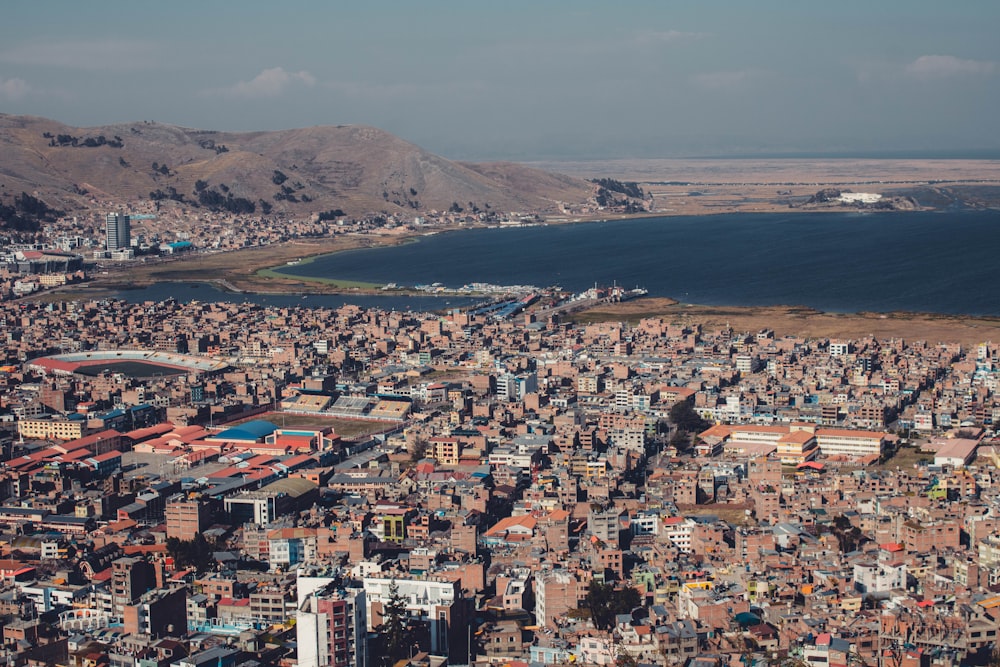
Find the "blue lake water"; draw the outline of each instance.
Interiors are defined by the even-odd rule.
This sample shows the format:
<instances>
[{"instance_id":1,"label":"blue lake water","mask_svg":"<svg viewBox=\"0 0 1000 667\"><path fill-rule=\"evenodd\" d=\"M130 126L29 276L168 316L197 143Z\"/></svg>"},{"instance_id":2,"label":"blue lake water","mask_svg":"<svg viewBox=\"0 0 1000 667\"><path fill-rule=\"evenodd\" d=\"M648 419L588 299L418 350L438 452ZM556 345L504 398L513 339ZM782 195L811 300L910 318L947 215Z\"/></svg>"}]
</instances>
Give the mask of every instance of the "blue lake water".
<instances>
[{"instance_id":1,"label":"blue lake water","mask_svg":"<svg viewBox=\"0 0 1000 667\"><path fill-rule=\"evenodd\" d=\"M502 284L558 285L579 292L596 283L645 287L652 296L667 296L689 303L742 306L767 305L803 305L830 312L913 311L949 314L1000 315L1000 272L995 268L1000 250L1000 211L958 211L954 212L805 213L670 217L505 229L464 230L422 237L415 243L393 247L354 250L322 257L310 263L278 269L284 273L406 285L439 282L454 288L475 281Z\"/></svg>"}]
</instances>

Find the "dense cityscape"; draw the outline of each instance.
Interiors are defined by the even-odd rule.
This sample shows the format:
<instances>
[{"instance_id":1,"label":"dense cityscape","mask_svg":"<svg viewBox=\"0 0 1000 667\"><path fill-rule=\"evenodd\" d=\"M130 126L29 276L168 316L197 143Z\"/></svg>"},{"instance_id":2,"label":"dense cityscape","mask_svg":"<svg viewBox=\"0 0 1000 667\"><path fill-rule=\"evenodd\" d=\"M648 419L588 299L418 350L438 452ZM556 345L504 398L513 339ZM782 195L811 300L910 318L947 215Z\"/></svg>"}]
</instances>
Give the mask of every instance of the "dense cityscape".
<instances>
[{"instance_id":1,"label":"dense cityscape","mask_svg":"<svg viewBox=\"0 0 1000 667\"><path fill-rule=\"evenodd\" d=\"M76 236L62 223L7 253L1 327L5 342L0 378L3 457L0 508L5 659L15 665L440 667L444 665L850 665L901 667L991 663L1000 622L1000 520L994 483L1000 457L992 426L999 418L1000 347L902 339L810 339L645 317L633 324L574 320L572 310L514 296L507 307L429 313L205 302L130 302L118 299L32 301L19 297L87 278L94 262L129 264L139 243L128 214L111 213ZM173 239L159 253L199 252L203 240ZM616 293L595 288L584 300L615 299ZM255 227L229 224L237 235Z\"/></svg>"}]
</instances>

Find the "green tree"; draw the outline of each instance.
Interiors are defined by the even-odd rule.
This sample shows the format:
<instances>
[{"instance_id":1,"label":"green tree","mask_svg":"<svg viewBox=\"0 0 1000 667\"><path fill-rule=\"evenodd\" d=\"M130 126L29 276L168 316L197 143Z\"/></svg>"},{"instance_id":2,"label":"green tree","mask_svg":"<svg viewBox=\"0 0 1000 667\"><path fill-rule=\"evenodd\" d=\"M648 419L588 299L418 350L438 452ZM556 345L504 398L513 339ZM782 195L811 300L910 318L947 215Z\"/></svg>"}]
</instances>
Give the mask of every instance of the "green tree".
<instances>
[{"instance_id":1,"label":"green tree","mask_svg":"<svg viewBox=\"0 0 1000 667\"><path fill-rule=\"evenodd\" d=\"M693 406L688 400L683 400L674 404L670 410L670 421L679 429L689 432L696 433L708 428L709 424L695 411Z\"/></svg>"},{"instance_id":2,"label":"green tree","mask_svg":"<svg viewBox=\"0 0 1000 667\"><path fill-rule=\"evenodd\" d=\"M214 547L206 539L203 534L198 533L193 540L181 540L177 538L168 538L166 542L167 552L174 560L176 567L182 567L194 566L199 572L208 569L214 561L213 554Z\"/></svg>"},{"instance_id":3,"label":"green tree","mask_svg":"<svg viewBox=\"0 0 1000 667\"><path fill-rule=\"evenodd\" d=\"M618 589L612 584L602 584L596 581L591 581L584 604L590 611L592 621L597 629L604 630L613 627L616 615L629 613L636 607L640 605L641 598L636 588L628 587Z\"/></svg>"},{"instance_id":4,"label":"green tree","mask_svg":"<svg viewBox=\"0 0 1000 667\"><path fill-rule=\"evenodd\" d=\"M691 441L690 436L686 431L677 429L671 437L669 443L680 452L686 452L691 446Z\"/></svg>"},{"instance_id":5,"label":"green tree","mask_svg":"<svg viewBox=\"0 0 1000 667\"><path fill-rule=\"evenodd\" d=\"M406 602L400 594L396 580L391 580L389 591L389 598L384 605L383 612L383 621L380 627L380 634L384 640L385 654L393 662L407 656L407 621Z\"/></svg>"}]
</instances>

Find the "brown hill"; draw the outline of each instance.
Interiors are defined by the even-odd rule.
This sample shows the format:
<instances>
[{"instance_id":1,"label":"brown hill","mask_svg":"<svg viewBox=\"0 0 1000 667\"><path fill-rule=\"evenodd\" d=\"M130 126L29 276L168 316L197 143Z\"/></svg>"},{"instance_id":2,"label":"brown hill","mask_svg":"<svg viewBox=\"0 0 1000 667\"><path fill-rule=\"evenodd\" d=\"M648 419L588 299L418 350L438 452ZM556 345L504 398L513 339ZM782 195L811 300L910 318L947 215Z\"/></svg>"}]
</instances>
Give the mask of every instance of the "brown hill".
<instances>
[{"instance_id":1,"label":"brown hill","mask_svg":"<svg viewBox=\"0 0 1000 667\"><path fill-rule=\"evenodd\" d=\"M296 215L339 209L355 217L377 212L417 214L433 210L446 210L456 204L466 211L556 211L559 202L582 203L593 194L591 183L511 163L475 164L453 162L430 153L381 130L363 126L322 126L278 131L237 133L197 130L150 122L135 122L88 128L70 127L48 119L0 114L0 195L13 196L23 191L35 194L51 206L67 210L88 208L96 201L126 207L154 197L193 204L202 199L202 208L245 200L259 213L269 208L274 212Z\"/></svg>"}]
</instances>

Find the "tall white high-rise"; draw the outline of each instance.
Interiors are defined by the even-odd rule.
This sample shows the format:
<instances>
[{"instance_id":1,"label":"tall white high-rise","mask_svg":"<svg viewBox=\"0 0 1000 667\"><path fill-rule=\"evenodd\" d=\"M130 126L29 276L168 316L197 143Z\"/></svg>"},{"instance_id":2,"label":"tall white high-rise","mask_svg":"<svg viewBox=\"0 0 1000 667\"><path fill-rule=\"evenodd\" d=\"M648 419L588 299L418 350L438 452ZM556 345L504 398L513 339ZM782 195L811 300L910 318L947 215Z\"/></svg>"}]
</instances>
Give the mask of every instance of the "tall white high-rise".
<instances>
[{"instance_id":1,"label":"tall white high-rise","mask_svg":"<svg viewBox=\"0 0 1000 667\"><path fill-rule=\"evenodd\" d=\"M122 213L113 212L106 215L106 248L110 252L130 247L130 216Z\"/></svg>"}]
</instances>

